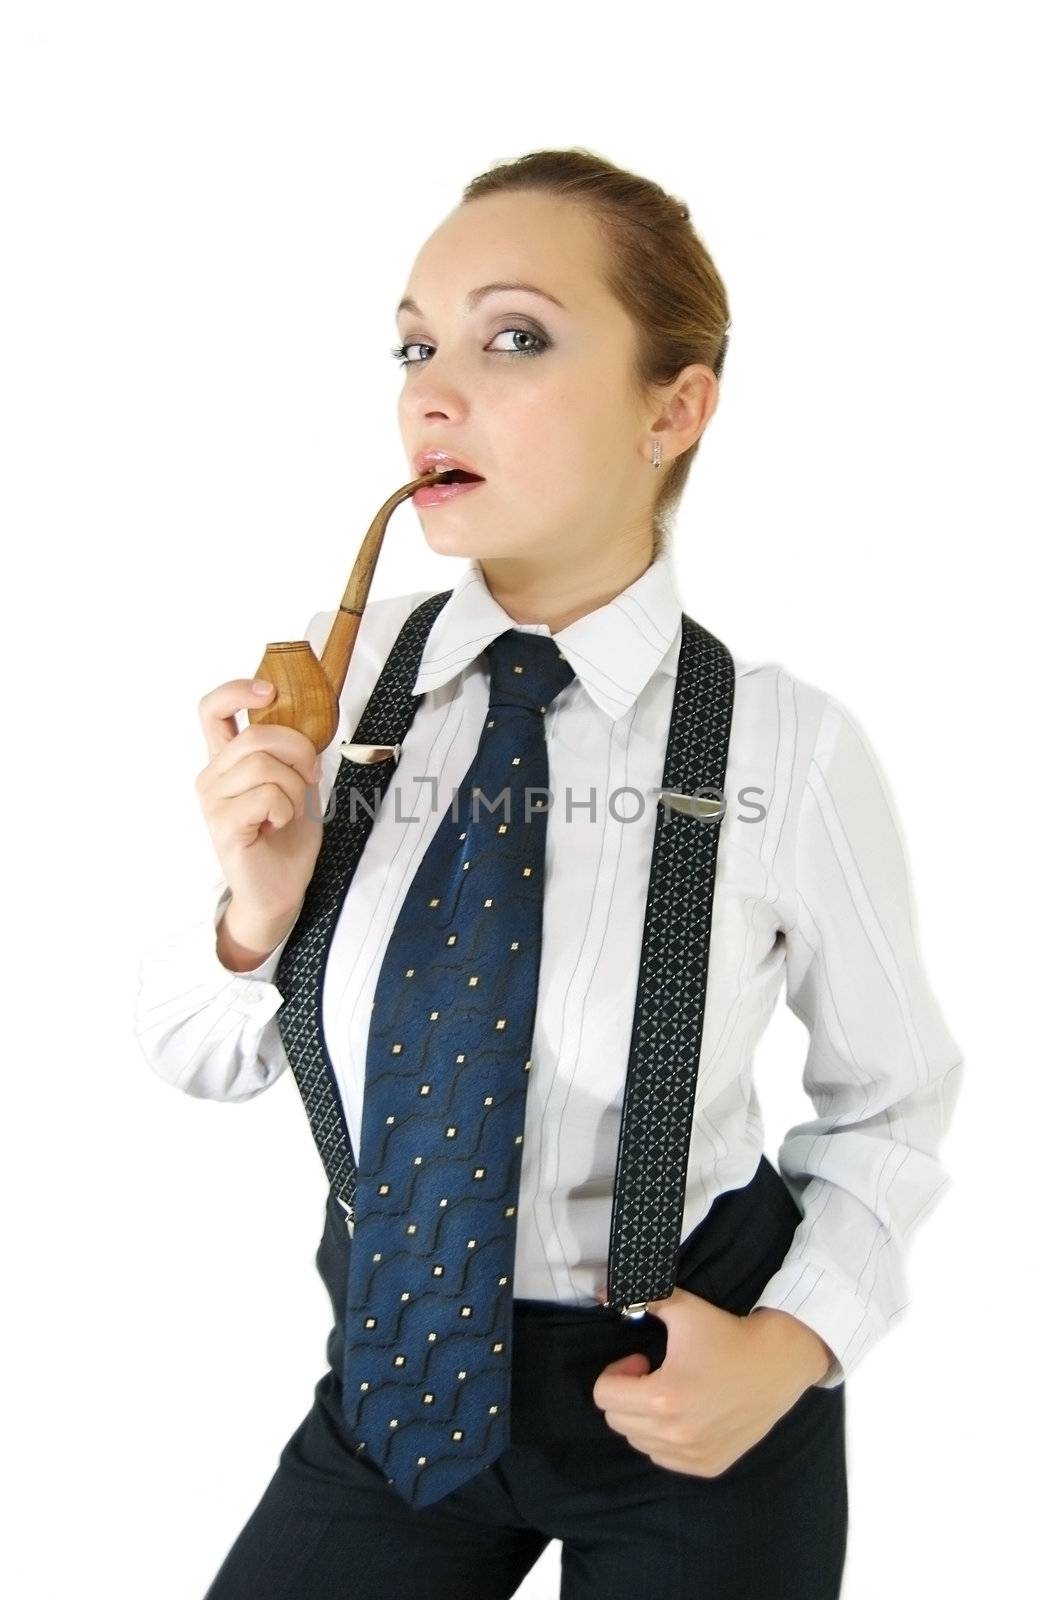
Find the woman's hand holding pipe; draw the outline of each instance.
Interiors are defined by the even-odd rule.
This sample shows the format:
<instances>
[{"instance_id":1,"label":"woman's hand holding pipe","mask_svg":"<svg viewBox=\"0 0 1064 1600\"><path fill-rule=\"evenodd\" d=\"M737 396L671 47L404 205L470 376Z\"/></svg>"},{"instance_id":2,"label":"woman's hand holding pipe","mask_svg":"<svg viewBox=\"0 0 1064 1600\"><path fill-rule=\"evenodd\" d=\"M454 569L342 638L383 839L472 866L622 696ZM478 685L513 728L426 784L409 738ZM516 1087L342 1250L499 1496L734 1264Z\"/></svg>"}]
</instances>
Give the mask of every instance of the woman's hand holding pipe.
<instances>
[{"instance_id":1,"label":"woman's hand holding pipe","mask_svg":"<svg viewBox=\"0 0 1064 1600\"><path fill-rule=\"evenodd\" d=\"M322 811L316 787L321 775L320 760L311 740L299 730L278 724L252 723L238 731L235 714L240 709L268 704L275 690L257 694L252 679L236 679L220 685L202 697L198 710L211 759L194 780L200 804L218 860L233 896L218 929L218 958L233 971L250 970L281 942L296 920L320 850L323 833Z\"/></svg>"}]
</instances>

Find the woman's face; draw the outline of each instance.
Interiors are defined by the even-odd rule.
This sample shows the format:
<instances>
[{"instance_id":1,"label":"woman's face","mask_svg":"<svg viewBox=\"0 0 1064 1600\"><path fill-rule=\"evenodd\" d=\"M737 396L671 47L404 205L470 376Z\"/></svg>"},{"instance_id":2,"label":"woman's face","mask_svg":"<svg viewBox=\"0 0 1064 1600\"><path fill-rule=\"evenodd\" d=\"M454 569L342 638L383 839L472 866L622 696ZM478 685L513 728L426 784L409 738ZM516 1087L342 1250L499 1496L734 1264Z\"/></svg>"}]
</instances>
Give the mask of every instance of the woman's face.
<instances>
[{"instance_id":1,"label":"woman's face","mask_svg":"<svg viewBox=\"0 0 1064 1600\"><path fill-rule=\"evenodd\" d=\"M442 554L552 562L649 552L657 475L651 467L652 423L660 411L632 391L635 327L601 280L602 245L587 214L578 206L533 191L483 197L459 206L429 238L416 257L403 297L419 309L400 308L397 319L398 343L410 364L403 368L399 406L400 433L412 472L417 451L435 448L450 451L485 479L475 490L436 506L416 507L428 544ZM484 285L531 284L554 298L512 288L481 294Z\"/></svg>"}]
</instances>

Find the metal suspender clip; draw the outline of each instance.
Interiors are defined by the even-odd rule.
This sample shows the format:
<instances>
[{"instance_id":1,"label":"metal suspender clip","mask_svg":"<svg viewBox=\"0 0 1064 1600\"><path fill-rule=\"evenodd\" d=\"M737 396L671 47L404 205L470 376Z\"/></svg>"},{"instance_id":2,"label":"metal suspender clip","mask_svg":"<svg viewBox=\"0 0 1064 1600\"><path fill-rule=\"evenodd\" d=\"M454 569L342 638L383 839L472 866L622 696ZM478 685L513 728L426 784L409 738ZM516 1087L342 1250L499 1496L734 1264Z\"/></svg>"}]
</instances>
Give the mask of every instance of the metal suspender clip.
<instances>
[{"instance_id":1,"label":"metal suspender clip","mask_svg":"<svg viewBox=\"0 0 1064 1600\"><path fill-rule=\"evenodd\" d=\"M614 1311L627 1319L632 1320L640 1319L646 1315L649 1302L632 1302L619 1306L612 1300L600 1298L599 1303L603 1310Z\"/></svg>"},{"instance_id":2,"label":"metal suspender clip","mask_svg":"<svg viewBox=\"0 0 1064 1600\"><path fill-rule=\"evenodd\" d=\"M721 798L699 794L689 795L677 790L662 790L658 799L669 809L679 813L710 820L718 820L724 809L724 802Z\"/></svg>"},{"instance_id":3,"label":"metal suspender clip","mask_svg":"<svg viewBox=\"0 0 1064 1600\"><path fill-rule=\"evenodd\" d=\"M355 743L340 743L339 749L341 756L359 764L370 764L392 759L398 760L403 746L399 743L387 746Z\"/></svg>"}]
</instances>

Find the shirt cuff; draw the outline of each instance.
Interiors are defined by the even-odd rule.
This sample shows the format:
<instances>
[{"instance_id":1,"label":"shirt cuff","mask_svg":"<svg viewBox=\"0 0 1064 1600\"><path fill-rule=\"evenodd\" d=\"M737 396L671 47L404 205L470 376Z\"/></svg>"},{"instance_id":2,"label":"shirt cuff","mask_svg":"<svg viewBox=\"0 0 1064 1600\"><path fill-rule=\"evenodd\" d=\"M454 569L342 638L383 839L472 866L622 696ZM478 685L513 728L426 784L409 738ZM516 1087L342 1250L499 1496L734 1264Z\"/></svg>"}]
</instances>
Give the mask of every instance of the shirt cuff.
<instances>
[{"instance_id":1,"label":"shirt cuff","mask_svg":"<svg viewBox=\"0 0 1064 1600\"><path fill-rule=\"evenodd\" d=\"M209 934L210 958L216 976L221 980L232 980L238 985L243 981L249 980L253 983L272 985L289 934L269 953L257 967L241 972L234 972L221 962L217 954L217 929L232 898L232 891L227 885L222 892L213 913ZM253 991L256 1000L262 995L263 991L261 986ZM235 1003L239 1003L239 987L234 991Z\"/></svg>"},{"instance_id":2,"label":"shirt cuff","mask_svg":"<svg viewBox=\"0 0 1064 1600\"><path fill-rule=\"evenodd\" d=\"M860 1358L886 1330L876 1313L837 1277L818 1263L786 1259L765 1286L755 1306L773 1307L785 1311L813 1329L833 1353L833 1359L826 1374L814 1386L824 1388L836 1388L851 1374Z\"/></svg>"}]
</instances>

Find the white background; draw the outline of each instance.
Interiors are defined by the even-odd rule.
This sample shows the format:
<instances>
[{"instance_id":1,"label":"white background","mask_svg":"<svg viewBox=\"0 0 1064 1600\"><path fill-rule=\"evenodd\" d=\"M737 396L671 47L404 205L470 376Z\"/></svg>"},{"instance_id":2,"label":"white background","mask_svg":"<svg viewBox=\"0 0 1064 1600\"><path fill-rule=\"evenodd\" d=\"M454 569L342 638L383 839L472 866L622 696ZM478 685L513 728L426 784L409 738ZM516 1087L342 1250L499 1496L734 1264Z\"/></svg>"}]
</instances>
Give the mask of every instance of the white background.
<instances>
[{"instance_id":1,"label":"white background","mask_svg":"<svg viewBox=\"0 0 1064 1600\"><path fill-rule=\"evenodd\" d=\"M325 1181L292 1077L241 1107L191 1100L153 1076L133 1039L132 1009L141 944L199 909L217 870L192 785L205 760L198 697L223 679L253 674L267 640L299 637L310 614L336 605L370 517L407 475L396 419L393 309L415 252L477 172L537 147L585 145L685 198L730 291L734 328L722 392L681 510L675 553L685 607L743 658L776 660L840 697L866 727L891 783L908 842L925 962L948 1024L967 1054L965 1090L944 1155L955 1184L913 1246L910 1307L847 1388L851 1518L845 1600L1043 1592L1056 1568L1060 1138L1058 748L1061 321L1059 58L1049 38L1052 8L1035 4L573 7L177 3L62 5L8 4L0 36L0 273L6 718L4 1251L5 1592L20 1599L197 1600L251 1511L325 1369L328 1302L314 1268ZM757 1058L770 1151L808 1108L799 1084L805 1031L781 1005ZM373 584L376 596L454 583L459 565L430 553L409 503L395 513ZM523 1584L521 1598L558 1594L556 1543Z\"/></svg>"}]
</instances>

